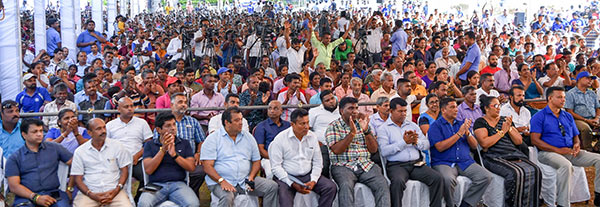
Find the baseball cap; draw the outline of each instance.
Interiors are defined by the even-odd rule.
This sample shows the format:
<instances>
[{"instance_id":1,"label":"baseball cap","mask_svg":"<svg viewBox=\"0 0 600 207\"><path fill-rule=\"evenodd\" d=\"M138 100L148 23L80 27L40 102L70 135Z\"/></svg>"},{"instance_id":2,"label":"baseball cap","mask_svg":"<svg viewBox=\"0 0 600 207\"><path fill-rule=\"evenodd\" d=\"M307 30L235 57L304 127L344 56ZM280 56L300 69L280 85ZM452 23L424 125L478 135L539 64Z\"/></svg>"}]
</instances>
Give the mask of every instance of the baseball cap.
<instances>
[{"instance_id":1,"label":"baseball cap","mask_svg":"<svg viewBox=\"0 0 600 207\"><path fill-rule=\"evenodd\" d=\"M167 81L165 83L165 87L167 87L172 84L178 82L181 84L182 83L181 80L177 79L179 78L173 77L168 77Z\"/></svg>"},{"instance_id":2,"label":"baseball cap","mask_svg":"<svg viewBox=\"0 0 600 207\"><path fill-rule=\"evenodd\" d=\"M222 67L218 70L217 75L219 75L225 72L232 72L232 71L231 69L224 67Z\"/></svg>"},{"instance_id":3,"label":"baseball cap","mask_svg":"<svg viewBox=\"0 0 600 207\"><path fill-rule=\"evenodd\" d=\"M37 76L31 73L28 73L23 76L23 81L28 80L34 77L38 77Z\"/></svg>"},{"instance_id":4,"label":"baseball cap","mask_svg":"<svg viewBox=\"0 0 600 207\"><path fill-rule=\"evenodd\" d=\"M579 73L578 74L576 77L576 81L578 81L582 78L587 77L591 77L593 79L597 79L595 78L597 77L593 76L594 77L590 76L589 72L585 71L583 71Z\"/></svg>"},{"instance_id":5,"label":"baseball cap","mask_svg":"<svg viewBox=\"0 0 600 207\"><path fill-rule=\"evenodd\" d=\"M564 56L561 54L557 54L559 55L556 55L554 59L555 61L560 59Z\"/></svg>"}]
</instances>

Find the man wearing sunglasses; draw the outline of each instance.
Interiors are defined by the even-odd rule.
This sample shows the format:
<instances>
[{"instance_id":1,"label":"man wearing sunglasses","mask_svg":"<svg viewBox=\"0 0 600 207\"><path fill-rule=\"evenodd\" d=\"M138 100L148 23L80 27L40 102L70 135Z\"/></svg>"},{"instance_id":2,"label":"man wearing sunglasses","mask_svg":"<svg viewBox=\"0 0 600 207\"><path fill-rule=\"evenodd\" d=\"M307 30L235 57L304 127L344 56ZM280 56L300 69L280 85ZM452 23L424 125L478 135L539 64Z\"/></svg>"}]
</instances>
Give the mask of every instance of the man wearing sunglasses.
<instances>
[{"instance_id":1,"label":"man wearing sunglasses","mask_svg":"<svg viewBox=\"0 0 600 207\"><path fill-rule=\"evenodd\" d=\"M548 105L533 116L531 120L531 142L539 149L538 158L541 163L551 166L557 170L557 186L558 196L557 200L558 206L570 206L570 190L574 186L571 186L572 166L581 166L583 167L594 166L596 170L595 182L595 193L594 206L600 206L600 154L588 152L584 150L580 150L579 132L576 126L573 116L569 113L563 110L566 101L565 89L561 87L551 87L547 89L546 94Z\"/></svg>"},{"instance_id":2,"label":"man wearing sunglasses","mask_svg":"<svg viewBox=\"0 0 600 207\"><path fill-rule=\"evenodd\" d=\"M0 126L0 148L4 150L2 156L7 159L11 154L21 148L25 143L21 135L20 130L20 121L19 108L18 103L12 100L7 100L3 102L2 101L0 115L1 113Z\"/></svg>"}]
</instances>

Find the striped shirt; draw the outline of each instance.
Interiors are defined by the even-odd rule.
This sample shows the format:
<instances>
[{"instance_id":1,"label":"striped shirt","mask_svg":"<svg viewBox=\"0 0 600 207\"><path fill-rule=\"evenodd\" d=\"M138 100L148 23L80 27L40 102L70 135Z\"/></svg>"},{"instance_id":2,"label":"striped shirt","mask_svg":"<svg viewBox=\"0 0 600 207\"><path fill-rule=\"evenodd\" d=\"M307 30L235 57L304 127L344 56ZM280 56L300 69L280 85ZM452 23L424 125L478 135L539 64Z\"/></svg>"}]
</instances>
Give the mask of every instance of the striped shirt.
<instances>
[{"instance_id":1,"label":"striped shirt","mask_svg":"<svg viewBox=\"0 0 600 207\"><path fill-rule=\"evenodd\" d=\"M588 48L596 48L596 41L600 35L599 31L593 30L589 32L587 36L585 36L585 46Z\"/></svg>"},{"instance_id":2,"label":"striped shirt","mask_svg":"<svg viewBox=\"0 0 600 207\"><path fill-rule=\"evenodd\" d=\"M196 119L189 116L184 116L181 121L176 121L177 129L177 137L183 140L187 140L189 143L194 153L198 151L196 151L197 144L204 141L206 137L202 129L200 123ZM158 133L155 128L154 133L154 139L158 139L161 137Z\"/></svg>"},{"instance_id":3,"label":"striped shirt","mask_svg":"<svg viewBox=\"0 0 600 207\"><path fill-rule=\"evenodd\" d=\"M329 150L329 154L331 165L338 166L344 166L356 171L359 166L363 171L367 172L374 166L374 162L370 160L371 153L368 151L365 137L363 133L357 133L345 151L340 154L334 154L333 151ZM342 118L340 118L330 123L326 131L326 141L329 148L346 137L350 133L351 129ZM356 124L357 131L362 131L361 127L357 122Z\"/></svg>"}]
</instances>

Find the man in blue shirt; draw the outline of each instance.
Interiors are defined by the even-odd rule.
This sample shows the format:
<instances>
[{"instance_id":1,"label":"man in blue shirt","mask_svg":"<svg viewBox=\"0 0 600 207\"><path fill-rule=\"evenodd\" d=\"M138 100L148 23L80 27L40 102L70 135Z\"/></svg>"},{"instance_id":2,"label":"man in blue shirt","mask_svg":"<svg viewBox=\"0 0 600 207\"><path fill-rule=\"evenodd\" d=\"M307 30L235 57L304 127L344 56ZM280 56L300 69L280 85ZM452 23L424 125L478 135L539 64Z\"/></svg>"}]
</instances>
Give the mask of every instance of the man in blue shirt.
<instances>
[{"instance_id":1,"label":"man in blue shirt","mask_svg":"<svg viewBox=\"0 0 600 207\"><path fill-rule=\"evenodd\" d=\"M538 18L531 26L531 33L534 34L538 34L536 33L541 32L545 33L546 31L545 26L546 28L546 25L543 19L544 17L544 15L539 13Z\"/></svg>"},{"instance_id":2,"label":"man in blue shirt","mask_svg":"<svg viewBox=\"0 0 600 207\"><path fill-rule=\"evenodd\" d=\"M243 117L241 111L236 107L232 107L225 110L222 116L223 127L208 136L202 145L201 155L202 165L207 175L206 182L209 189L219 200L219 206L232 206L236 194L245 192L250 195L263 196L263 205L277 207L279 203L278 196L278 184L274 181L256 176L260 168L260 154L255 140L249 132L242 130L242 121Z\"/></svg>"},{"instance_id":3,"label":"man in blue shirt","mask_svg":"<svg viewBox=\"0 0 600 207\"><path fill-rule=\"evenodd\" d=\"M445 184L445 189L444 196L446 201L454 201L453 197L457 181L455 177L459 175L468 177L472 182L464 196L460 206L477 206L492 179L491 173L481 166L476 163L470 155L470 148L477 148L477 140L471 135L469 130L472 120L458 121L456 118L458 111L456 100L452 98L442 98L440 105L441 113L442 117L437 119L429 128L428 135L431 147L432 166L444 176Z\"/></svg>"},{"instance_id":4,"label":"man in blue shirt","mask_svg":"<svg viewBox=\"0 0 600 207\"><path fill-rule=\"evenodd\" d=\"M59 189L60 184L57 173L59 162L64 162L70 164L73 154L58 143L52 142L44 142L44 136L43 123L40 119L30 118L23 120L21 127L21 132L26 144L13 154L11 155L6 164L6 174L10 191L16 194L14 202L14 206L25 206L29 207L40 206L65 207L71 206L67 194Z\"/></svg>"},{"instance_id":5,"label":"man in blue shirt","mask_svg":"<svg viewBox=\"0 0 600 207\"><path fill-rule=\"evenodd\" d=\"M549 87L546 92L548 104L545 108L536 113L531 119L531 126L530 135L532 144L536 146L539 150L538 155L539 162L557 169L557 204L560 206L569 206L571 193L572 166L581 166L583 167L594 166L596 171L594 182L595 184L595 193L594 206L600 206L600 154L589 152L585 150L580 150L579 132L577 129L573 116L561 109L565 106L565 90L561 87Z\"/></svg>"},{"instance_id":6,"label":"man in blue shirt","mask_svg":"<svg viewBox=\"0 0 600 207\"><path fill-rule=\"evenodd\" d=\"M593 138L591 134L592 128L596 129L600 127L600 102L598 101L598 97L594 91L590 89L592 85L592 78L587 71L581 71L576 78L576 87L573 88L566 92L566 100L564 108L574 117L576 126L579 130L581 139L581 148L588 151L595 151L592 147Z\"/></svg>"},{"instance_id":7,"label":"man in blue shirt","mask_svg":"<svg viewBox=\"0 0 600 207\"><path fill-rule=\"evenodd\" d=\"M38 112L43 105L52 101L52 99L49 93L45 88L41 87L37 87L36 78L38 77L33 74L29 73L23 76L25 89L17 95L15 99L19 105L19 109L23 112Z\"/></svg>"},{"instance_id":8,"label":"man in blue shirt","mask_svg":"<svg viewBox=\"0 0 600 207\"><path fill-rule=\"evenodd\" d=\"M402 206L402 198L408 179L417 180L422 182L429 186L429 192L430 206L437 207L442 207L442 197L444 190L443 176L428 166L426 166L421 155L421 151L429 149L429 142L416 124L409 121L405 121L407 114L407 102L401 98L393 98L389 104L391 117L381 125L377 130L377 140L380 147L381 156L387 161L386 167L388 177L391 181L390 189L391 207L398 207Z\"/></svg>"},{"instance_id":9,"label":"man in blue shirt","mask_svg":"<svg viewBox=\"0 0 600 207\"><path fill-rule=\"evenodd\" d=\"M406 49L408 36L406 32L402 29L402 23L404 23L400 20L396 20L395 25L396 23L396 30L392 35L390 41L392 44L392 56L396 57L398 55L398 51L403 50L401 51L405 51Z\"/></svg>"},{"instance_id":10,"label":"man in blue shirt","mask_svg":"<svg viewBox=\"0 0 600 207\"><path fill-rule=\"evenodd\" d=\"M58 48L62 48L62 45L60 35L58 31L60 27L59 21L55 18L50 18L47 23L49 27L46 32L46 36L47 46L46 50L50 56L54 57L54 50Z\"/></svg>"},{"instance_id":11,"label":"man in blue shirt","mask_svg":"<svg viewBox=\"0 0 600 207\"><path fill-rule=\"evenodd\" d=\"M480 60L481 52L479 47L476 42L476 34L472 31L468 31L465 35L466 42L468 47L467 53L461 65L460 70L456 74L456 78L460 80L462 85L468 85L467 76L468 71L478 71Z\"/></svg>"},{"instance_id":12,"label":"man in blue shirt","mask_svg":"<svg viewBox=\"0 0 600 207\"><path fill-rule=\"evenodd\" d=\"M269 145L278 134L282 131L290 127L291 123L280 118L283 111L281 106L281 102L276 100L269 103L267 113L269 118L263 121L258 124L254 131L254 136L257 142L260 155L264 159L261 161L261 165L265 171L266 177L268 178L272 178L272 174L269 160L269 155L267 150Z\"/></svg>"},{"instance_id":13,"label":"man in blue shirt","mask_svg":"<svg viewBox=\"0 0 600 207\"><path fill-rule=\"evenodd\" d=\"M82 51L86 52L86 54L87 54L91 53L91 49L90 46L94 44L96 44L98 48L101 48L101 43L103 43L107 42L100 32L94 30L95 28L95 22L92 20L88 20L85 25L86 25L86 30L81 33L78 37L76 43L78 48Z\"/></svg>"},{"instance_id":14,"label":"man in blue shirt","mask_svg":"<svg viewBox=\"0 0 600 207\"><path fill-rule=\"evenodd\" d=\"M186 175L186 171L191 172L196 168L194 161L193 152L189 143L177 137L177 129L175 117L171 112L165 112L159 114L156 118L155 125L159 135L144 144L143 161L145 172L149 174L149 180L146 186L151 185L160 186L161 188L154 192L143 192L138 203L138 207L146 207L155 206L167 200L171 201L180 206L199 206L199 202L198 198L190 187L185 183Z\"/></svg>"},{"instance_id":15,"label":"man in blue shirt","mask_svg":"<svg viewBox=\"0 0 600 207\"><path fill-rule=\"evenodd\" d=\"M2 157L7 158L14 152L24 145L24 141L22 138L20 131L20 124L21 126L19 111L18 103L11 100L9 100L2 102L0 115L1 113L0 126L1 127L0 134L0 146L3 150Z\"/></svg>"}]
</instances>

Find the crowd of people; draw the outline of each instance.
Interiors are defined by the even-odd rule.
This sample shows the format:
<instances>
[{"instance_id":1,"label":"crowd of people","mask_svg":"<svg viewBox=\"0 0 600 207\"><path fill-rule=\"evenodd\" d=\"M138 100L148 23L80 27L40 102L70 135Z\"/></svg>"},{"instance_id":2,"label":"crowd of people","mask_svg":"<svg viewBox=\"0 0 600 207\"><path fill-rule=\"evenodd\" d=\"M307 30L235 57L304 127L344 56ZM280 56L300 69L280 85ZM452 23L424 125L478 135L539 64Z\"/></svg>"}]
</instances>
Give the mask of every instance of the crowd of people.
<instances>
[{"instance_id":1,"label":"crowd of people","mask_svg":"<svg viewBox=\"0 0 600 207\"><path fill-rule=\"evenodd\" d=\"M594 206L600 206L600 149L594 136L600 129L600 67L597 13L585 14L568 24L549 25L549 13L542 8L526 33L511 21L488 21L490 15L457 21L451 16L434 13L429 16L406 12L404 19L393 19L378 11L363 17L354 12L313 13L309 12L277 13L267 9L261 15L232 12L226 15L213 15L200 12L142 14L133 18L117 17L114 36L94 29L101 23L85 19L83 31L77 38L76 59L69 58L69 49L61 45L60 21L53 17L48 19L47 48L35 56L25 43L23 47L23 91L13 100L1 100L0 142L9 191L15 195L13 206L156 206L168 200L179 206L200 206L200 187L205 183L220 207L233 206L236 195L245 194L262 197L263 206L293 206L295 193L317 193L319 206L332 206L336 196L340 206L355 206L354 185L361 182L371 190L377 207L401 206L407 180L416 180L428 185L430 206L479 206L494 174L504 178L504 206L541 206L545 201L540 198L542 171L529 157L529 147L537 147L539 162L557 170L557 206L570 206L572 166L595 166ZM66 191L59 190L58 167L61 162L71 166ZM462 199L454 197L459 174L472 180ZM130 173L140 183L132 199L125 188ZM171 109L161 113L135 113L136 109ZM116 108L117 114L77 113ZM21 113L44 112L42 117L21 118ZM282 106L316 104L314 108ZM246 110L241 106L264 106L260 109Z\"/></svg>"}]
</instances>

